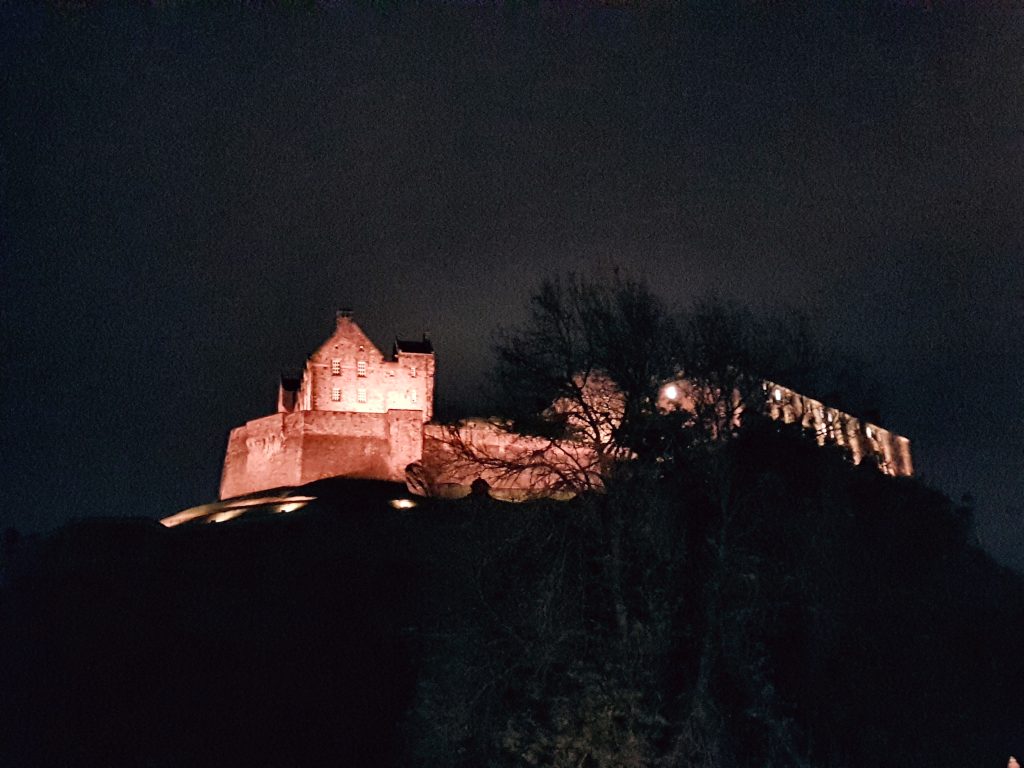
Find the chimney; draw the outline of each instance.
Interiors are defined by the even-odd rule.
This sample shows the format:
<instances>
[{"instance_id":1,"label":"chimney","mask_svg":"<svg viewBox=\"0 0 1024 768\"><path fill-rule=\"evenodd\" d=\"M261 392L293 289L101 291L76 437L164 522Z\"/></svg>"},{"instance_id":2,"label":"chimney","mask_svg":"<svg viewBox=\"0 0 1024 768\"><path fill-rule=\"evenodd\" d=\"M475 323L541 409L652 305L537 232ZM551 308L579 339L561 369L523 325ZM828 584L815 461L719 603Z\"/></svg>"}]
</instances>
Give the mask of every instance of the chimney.
<instances>
[{"instance_id":1,"label":"chimney","mask_svg":"<svg viewBox=\"0 0 1024 768\"><path fill-rule=\"evenodd\" d=\"M348 308L342 308L337 310L336 315L336 325L340 325L343 320L351 320L353 313L352 309Z\"/></svg>"},{"instance_id":2,"label":"chimney","mask_svg":"<svg viewBox=\"0 0 1024 768\"><path fill-rule=\"evenodd\" d=\"M422 338L423 342L429 342L430 340L430 331L426 331L422 334Z\"/></svg>"}]
</instances>

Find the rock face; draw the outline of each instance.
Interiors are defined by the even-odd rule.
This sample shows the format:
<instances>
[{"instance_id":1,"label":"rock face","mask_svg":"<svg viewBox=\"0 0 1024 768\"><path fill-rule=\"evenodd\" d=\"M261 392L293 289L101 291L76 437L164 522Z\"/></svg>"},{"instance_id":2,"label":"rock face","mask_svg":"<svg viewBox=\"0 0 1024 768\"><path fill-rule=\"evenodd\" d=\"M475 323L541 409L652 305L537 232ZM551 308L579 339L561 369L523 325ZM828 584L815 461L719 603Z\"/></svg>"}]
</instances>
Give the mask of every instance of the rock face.
<instances>
[{"instance_id":1,"label":"rock face","mask_svg":"<svg viewBox=\"0 0 1024 768\"><path fill-rule=\"evenodd\" d=\"M405 481L408 489L413 494L421 496L431 496L432 484L431 480L428 476L422 462L417 461L408 465L406 469Z\"/></svg>"}]
</instances>

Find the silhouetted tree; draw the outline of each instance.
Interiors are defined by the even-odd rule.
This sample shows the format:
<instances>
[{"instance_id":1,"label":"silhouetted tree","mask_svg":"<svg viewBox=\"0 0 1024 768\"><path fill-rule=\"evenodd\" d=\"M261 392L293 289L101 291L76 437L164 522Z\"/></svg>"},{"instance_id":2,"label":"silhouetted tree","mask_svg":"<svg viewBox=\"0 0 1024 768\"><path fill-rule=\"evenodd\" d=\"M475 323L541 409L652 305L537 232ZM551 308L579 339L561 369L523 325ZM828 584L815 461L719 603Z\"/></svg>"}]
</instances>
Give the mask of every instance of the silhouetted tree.
<instances>
[{"instance_id":1,"label":"silhouetted tree","mask_svg":"<svg viewBox=\"0 0 1024 768\"><path fill-rule=\"evenodd\" d=\"M622 276L603 284L572 275L545 280L531 300L530 318L521 326L500 331L496 345L497 363L492 379L496 404L510 419L512 429L575 439L594 448L606 473L630 446L631 425L652 415L659 384L675 374L681 337L676 322L660 300L642 283Z\"/></svg>"},{"instance_id":2,"label":"silhouetted tree","mask_svg":"<svg viewBox=\"0 0 1024 768\"><path fill-rule=\"evenodd\" d=\"M464 764L638 766L826 765L908 761L927 743L897 706L908 698L888 693L894 663L914 680L915 690L946 701L971 689L965 677L941 676L924 658L947 658L945 649L914 630L910 615L935 622L929 603L947 605L952 598L941 564L967 555L968 524L962 512L915 482L884 477L870 468L852 468L838 448L821 448L790 426L756 415L765 377L818 391L834 374L804 315L794 313L773 318L711 300L672 314L642 283L621 279L599 284L572 277L544 282L525 325L502 333L496 383L514 429L589 442L606 457L601 494L585 494L568 506L541 504L498 513L486 524L499 532L473 556L462 580L481 607L446 625L434 657L445 668L454 648L474 648L454 687L442 692L435 680L421 723L444 722L433 755L465 754ZM662 386L687 381L690 408L665 408Z\"/></svg>"}]
</instances>

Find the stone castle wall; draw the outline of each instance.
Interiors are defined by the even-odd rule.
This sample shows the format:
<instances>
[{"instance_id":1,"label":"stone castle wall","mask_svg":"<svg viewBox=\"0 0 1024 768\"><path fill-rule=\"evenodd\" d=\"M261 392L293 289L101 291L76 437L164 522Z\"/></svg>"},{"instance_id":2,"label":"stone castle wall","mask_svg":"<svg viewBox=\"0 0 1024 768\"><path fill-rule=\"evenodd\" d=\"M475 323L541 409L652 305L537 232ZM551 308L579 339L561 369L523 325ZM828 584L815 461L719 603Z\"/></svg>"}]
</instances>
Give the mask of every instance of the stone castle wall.
<instances>
[{"instance_id":1,"label":"stone castle wall","mask_svg":"<svg viewBox=\"0 0 1024 768\"><path fill-rule=\"evenodd\" d=\"M405 482L405 467L421 458L422 452L422 419L419 412L395 410L380 414L321 411L303 411L276 414L251 421L231 431L220 486L220 498L224 499L272 488L296 486L329 477L344 477Z\"/></svg>"},{"instance_id":2,"label":"stone castle wall","mask_svg":"<svg viewBox=\"0 0 1024 768\"><path fill-rule=\"evenodd\" d=\"M262 489L298 485L301 469L301 440L295 438L293 424L287 423L293 415L280 413L254 420L232 430L229 437L222 473L219 497L224 499ZM258 485L254 482L256 477L260 478Z\"/></svg>"}]
</instances>

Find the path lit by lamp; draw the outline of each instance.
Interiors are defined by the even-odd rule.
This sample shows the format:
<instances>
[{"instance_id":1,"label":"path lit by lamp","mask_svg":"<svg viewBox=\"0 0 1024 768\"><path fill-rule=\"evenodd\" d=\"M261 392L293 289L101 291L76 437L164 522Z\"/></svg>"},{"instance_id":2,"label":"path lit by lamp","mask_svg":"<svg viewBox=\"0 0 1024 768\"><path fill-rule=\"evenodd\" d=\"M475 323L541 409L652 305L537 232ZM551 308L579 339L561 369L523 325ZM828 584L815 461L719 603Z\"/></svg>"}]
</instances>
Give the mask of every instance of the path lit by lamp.
<instances>
[{"instance_id":1,"label":"path lit by lamp","mask_svg":"<svg viewBox=\"0 0 1024 768\"><path fill-rule=\"evenodd\" d=\"M185 510L165 518L160 521L164 526L169 528L195 520L210 523L219 523L231 520L254 508L262 508L274 513L287 513L300 509L316 498L312 496L265 496L256 498L229 500L202 505Z\"/></svg>"},{"instance_id":2,"label":"path lit by lamp","mask_svg":"<svg viewBox=\"0 0 1024 768\"><path fill-rule=\"evenodd\" d=\"M239 516L245 512L245 508L236 508L215 513L206 517L205 522L210 523L217 523L229 521Z\"/></svg>"},{"instance_id":3,"label":"path lit by lamp","mask_svg":"<svg viewBox=\"0 0 1024 768\"><path fill-rule=\"evenodd\" d=\"M309 502L302 500L304 501L295 501L280 505L276 512L280 513L287 513L295 511L305 506Z\"/></svg>"}]
</instances>

